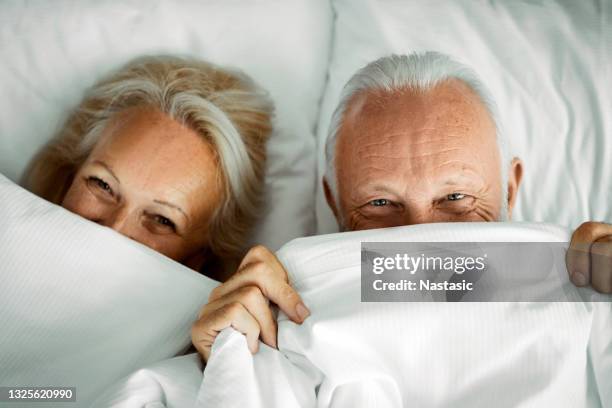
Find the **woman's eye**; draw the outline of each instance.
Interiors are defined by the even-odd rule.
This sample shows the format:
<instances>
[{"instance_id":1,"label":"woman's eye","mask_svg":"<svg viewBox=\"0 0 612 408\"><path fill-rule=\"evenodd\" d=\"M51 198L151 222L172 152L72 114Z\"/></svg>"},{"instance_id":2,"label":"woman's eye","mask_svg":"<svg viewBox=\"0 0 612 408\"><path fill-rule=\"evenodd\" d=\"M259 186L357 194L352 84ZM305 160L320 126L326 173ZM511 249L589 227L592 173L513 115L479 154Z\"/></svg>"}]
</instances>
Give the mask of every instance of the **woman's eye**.
<instances>
[{"instance_id":1,"label":"woman's eye","mask_svg":"<svg viewBox=\"0 0 612 408\"><path fill-rule=\"evenodd\" d=\"M447 196L447 200L452 201L457 201L462 199L465 198L465 194L457 193L453 193L448 195Z\"/></svg>"},{"instance_id":2,"label":"woman's eye","mask_svg":"<svg viewBox=\"0 0 612 408\"><path fill-rule=\"evenodd\" d=\"M386 199L376 199L369 202L369 203L371 206L378 207L386 206L390 204L390 201Z\"/></svg>"},{"instance_id":3,"label":"woman's eye","mask_svg":"<svg viewBox=\"0 0 612 408\"><path fill-rule=\"evenodd\" d=\"M159 215L155 215L154 218L155 222L163 226L171 229L176 232L176 227L174 223L169 219L163 216Z\"/></svg>"},{"instance_id":4,"label":"woman's eye","mask_svg":"<svg viewBox=\"0 0 612 408\"><path fill-rule=\"evenodd\" d=\"M113 193L112 189L108 183L107 183L103 180L95 176L90 176L88 179L89 182L94 184L97 187L102 190L111 195L113 195Z\"/></svg>"}]
</instances>

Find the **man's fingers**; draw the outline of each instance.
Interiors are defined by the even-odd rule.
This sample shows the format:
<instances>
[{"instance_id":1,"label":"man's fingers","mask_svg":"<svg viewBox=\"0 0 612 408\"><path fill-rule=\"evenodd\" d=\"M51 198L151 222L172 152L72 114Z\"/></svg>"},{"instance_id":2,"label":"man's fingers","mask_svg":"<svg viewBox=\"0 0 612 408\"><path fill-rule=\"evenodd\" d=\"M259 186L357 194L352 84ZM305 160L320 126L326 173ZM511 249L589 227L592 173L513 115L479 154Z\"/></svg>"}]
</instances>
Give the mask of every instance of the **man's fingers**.
<instances>
[{"instance_id":1,"label":"man's fingers","mask_svg":"<svg viewBox=\"0 0 612 408\"><path fill-rule=\"evenodd\" d=\"M592 244L599 239L607 235L612 234L612 226L608 224L595 222L587 222L580 225L573 234L566 256L566 265L572 281L576 286L587 286L591 280L591 271L592 269L590 253Z\"/></svg>"},{"instance_id":2,"label":"man's fingers","mask_svg":"<svg viewBox=\"0 0 612 408\"><path fill-rule=\"evenodd\" d=\"M248 286L257 286L265 297L277 304L282 311L288 315L290 319L297 323L301 323L308 317L310 313L299 295L291 286L288 282L287 274L283 266L273 254L263 247L254 247L245 258L242 267L226 282L222 285L214 289L209 299L211 301L225 296L241 287ZM247 262L247 258L251 259Z\"/></svg>"},{"instance_id":3,"label":"man's fingers","mask_svg":"<svg viewBox=\"0 0 612 408\"><path fill-rule=\"evenodd\" d=\"M208 360L213 342L220 331L230 326L245 335L249 349L253 353L257 352L259 344L260 327L257 321L240 302L233 302L225 305L204 316L193 325L192 330L192 341L195 347L205 360Z\"/></svg>"},{"instance_id":4,"label":"man's fingers","mask_svg":"<svg viewBox=\"0 0 612 408\"><path fill-rule=\"evenodd\" d=\"M591 282L594 289L602 293L612 293L612 235L607 235L607 236L597 239L591 247Z\"/></svg>"},{"instance_id":5,"label":"man's fingers","mask_svg":"<svg viewBox=\"0 0 612 408\"><path fill-rule=\"evenodd\" d=\"M582 244L578 245L570 245L566 254L566 266L569 273L571 281L577 286L582 287L588 285L590 280L590 258L589 254L590 246L589 244Z\"/></svg>"}]
</instances>

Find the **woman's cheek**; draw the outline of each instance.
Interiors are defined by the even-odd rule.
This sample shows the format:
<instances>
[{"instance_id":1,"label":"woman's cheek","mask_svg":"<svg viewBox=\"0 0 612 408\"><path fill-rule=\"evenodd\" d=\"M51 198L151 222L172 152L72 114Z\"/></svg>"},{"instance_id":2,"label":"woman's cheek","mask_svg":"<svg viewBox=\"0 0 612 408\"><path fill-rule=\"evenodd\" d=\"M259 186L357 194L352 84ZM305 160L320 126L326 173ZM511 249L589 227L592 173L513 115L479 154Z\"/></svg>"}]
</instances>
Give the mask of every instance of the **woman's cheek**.
<instances>
[{"instance_id":1,"label":"woman's cheek","mask_svg":"<svg viewBox=\"0 0 612 408\"><path fill-rule=\"evenodd\" d=\"M96 220L101 218L106 206L100 203L92 193L88 191L87 187L82 185L76 185L73 183L63 200L61 205L66 209L83 217L92 220Z\"/></svg>"},{"instance_id":2,"label":"woman's cheek","mask_svg":"<svg viewBox=\"0 0 612 408\"><path fill-rule=\"evenodd\" d=\"M139 239L140 242L158 252L176 261L181 261L185 256L185 249L181 239L175 235L161 235L153 234L149 232L145 232L146 236Z\"/></svg>"}]
</instances>

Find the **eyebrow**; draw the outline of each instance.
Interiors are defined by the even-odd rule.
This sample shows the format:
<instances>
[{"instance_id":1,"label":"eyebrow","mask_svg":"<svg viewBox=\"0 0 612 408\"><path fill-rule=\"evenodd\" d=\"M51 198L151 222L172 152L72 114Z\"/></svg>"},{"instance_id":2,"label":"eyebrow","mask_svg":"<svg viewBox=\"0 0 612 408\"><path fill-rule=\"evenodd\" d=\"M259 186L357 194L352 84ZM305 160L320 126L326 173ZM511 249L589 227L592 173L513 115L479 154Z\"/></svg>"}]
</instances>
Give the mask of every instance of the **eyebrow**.
<instances>
[{"instance_id":1,"label":"eyebrow","mask_svg":"<svg viewBox=\"0 0 612 408\"><path fill-rule=\"evenodd\" d=\"M369 195L373 193L383 193L390 194L396 197L402 196L393 188L384 184L373 182L375 183L362 185L357 189L357 193L360 197L359 199L365 198L364 195Z\"/></svg>"},{"instance_id":2,"label":"eyebrow","mask_svg":"<svg viewBox=\"0 0 612 408\"><path fill-rule=\"evenodd\" d=\"M179 211L180 212L184 215L187 220L189 220L189 218L185 211L180 207L176 205L162 200L157 200L158 199L154 200L154 204L155 203L169 207Z\"/></svg>"},{"instance_id":3,"label":"eyebrow","mask_svg":"<svg viewBox=\"0 0 612 408\"><path fill-rule=\"evenodd\" d=\"M119 183L120 183L120 181L118 177L115 174L110 166L106 163L100 160L95 160L93 163L97 164L105 168L115 180Z\"/></svg>"},{"instance_id":4,"label":"eyebrow","mask_svg":"<svg viewBox=\"0 0 612 408\"><path fill-rule=\"evenodd\" d=\"M479 177L475 177L472 175L452 175L446 178L442 185L447 186L459 186L463 185L469 187L479 187L482 183L482 177L477 173L473 173Z\"/></svg>"},{"instance_id":5,"label":"eyebrow","mask_svg":"<svg viewBox=\"0 0 612 408\"><path fill-rule=\"evenodd\" d=\"M451 175L444 180L440 185L443 186L464 186L467 188L478 188L480 185L480 183L471 179L468 177L458 177L454 175ZM391 186L379 183L364 184L361 189L357 191L362 194L374 192L375 193L385 193L401 197L401 195Z\"/></svg>"},{"instance_id":6,"label":"eyebrow","mask_svg":"<svg viewBox=\"0 0 612 408\"><path fill-rule=\"evenodd\" d=\"M395 190L392 188L386 185L382 184L373 184L369 185L365 184L365 189L371 190L377 192L384 192L392 194L397 194Z\"/></svg>"},{"instance_id":7,"label":"eyebrow","mask_svg":"<svg viewBox=\"0 0 612 408\"><path fill-rule=\"evenodd\" d=\"M155 203L169 207L174 209L177 210L182 213L187 220L189 220L189 218L185 211L180 207L174 204L161 200L154 200L154 204ZM120 183L120 181L113 171L111 167L106 163L100 160L95 160L93 163L97 164L105 168L115 180L119 183Z\"/></svg>"}]
</instances>

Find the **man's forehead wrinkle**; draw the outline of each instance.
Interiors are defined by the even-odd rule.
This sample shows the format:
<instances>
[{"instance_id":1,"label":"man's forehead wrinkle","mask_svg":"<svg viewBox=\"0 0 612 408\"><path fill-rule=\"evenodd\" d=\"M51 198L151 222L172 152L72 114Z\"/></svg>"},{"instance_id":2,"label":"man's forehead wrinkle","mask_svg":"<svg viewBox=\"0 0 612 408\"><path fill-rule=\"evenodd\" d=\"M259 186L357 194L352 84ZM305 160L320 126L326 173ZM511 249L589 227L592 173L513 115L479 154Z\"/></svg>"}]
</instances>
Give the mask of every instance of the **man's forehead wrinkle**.
<instances>
[{"instance_id":1,"label":"man's forehead wrinkle","mask_svg":"<svg viewBox=\"0 0 612 408\"><path fill-rule=\"evenodd\" d=\"M377 172L381 172L386 175L390 176L388 163L383 162L379 161L372 162L366 162L362 164L362 165L358 167L358 174L365 175L364 179L372 178L376 180L381 178Z\"/></svg>"},{"instance_id":2,"label":"man's forehead wrinkle","mask_svg":"<svg viewBox=\"0 0 612 408\"><path fill-rule=\"evenodd\" d=\"M390 154L376 153L369 150L365 150L365 153L359 158L364 159L372 159L395 160L419 160L432 157L433 156L439 156L453 151L464 150L461 148L458 147L454 148L449 148L441 149L431 152L423 153L425 152L413 152L413 154ZM463 162L459 160L455 160L455 161Z\"/></svg>"},{"instance_id":3,"label":"man's forehead wrinkle","mask_svg":"<svg viewBox=\"0 0 612 408\"><path fill-rule=\"evenodd\" d=\"M436 137L447 139L454 137L464 138L469 131L479 129L484 119L470 115L466 116L451 112L438 112L434 115L430 114L423 114L417 115L402 113L400 117L393 112L383 112L377 115L366 115L353 119L347 129L352 137L356 139L376 134L378 138L385 137L390 138L394 137L403 138L420 136L426 138Z\"/></svg>"},{"instance_id":4,"label":"man's forehead wrinkle","mask_svg":"<svg viewBox=\"0 0 612 408\"><path fill-rule=\"evenodd\" d=\"M356 172L352 177L354 182L359 185L378 184L394 183L396 181L404 180L408 177L413 177L416 170L421 181L451 184L464 184L469 181L480 184L484 179L476 164L466 160L447 158L441 161L433 160L427 160L423 163L403 156L397 157L391 157L382 155L370 154L367 156L373 160L354 160L358 164L355 168ZM403 160L401 168L396 165L395 159Z\"/></svg>"},{"instance_id":5,"label":"man's forehead wrinkle","mask_svg":"<svg viewBox=\"0 0 612 408\"><path fill-rule=\"evenodd\" d=\"M372 153L368 151L367 150L365 154L359 158L364 159L374 159L395 160L406 160L411 158L405 155L381 154ZM360 167L364 167L366 166L362 166Z\"/></svg>"},{"instance_id":6,"label":"man's forehead wrinkle","mask_svg":"<svg viewBox=\"0 0 612 408\"><path fill-rule=\"evenodd\" d=\"M464 133L458 133L440 132L440 130L452 129L469 130L471 126L463 125L440 125L433 127L416 127L408 128L404 127L397 130L381 132L380 137L397 138L408 138L412 136L423 135L425 140L423 141L445 141L452 138L452 136L464 137ZM359 132L358 135L366 136L367 132ZM441 136L437 138L433 138L436 136Z\"/></svg>"},{"instance_id":7,"label":"man's forehead wrinkle","mask_svg":"<svg viewBox=\"0 0 612 408\"><path fill-rule=\"evenodd\" d=\"M461 167L456 170L463 171L475 171L477 167L473 162L465 160L459 159L447 159L443 161L441 161L436 163L436 167L449 167L449 165L456 163L457 163L461 166L451 166L454 167Z\"/></svg>"},{"instance_id":8,"label":"man's forehead wrinkle","mask_svg":"<svg viewBox=\"0 0 612 408\"><path fill-rule=\"evenodd\" d=\"M466 135L462 133L448 132L441 132L442 129L464 129L464 127L458 126L448 126L446 127L418 128L405 128L392 131L386 131L375 129L372 131L364 131L356 132L347 138L342 138L344 142L351 144L359 144L368 148L380 146L387 147L391 143L411 144L415 145L439 142L447 142L462 138Z\"/></svg>"},{"instance_id":9,"label":"man's forehead wrinkle","mask_svg":"<svg viewBox=\"0 0 612 408\"><path fill-rule=\"evenodd\" d=\"M360 94L350 103L345 123L349 125L345 129L352 133L353 137L365 136L369 133L377 133L381 135L393 136L398 135L405 138L408 132L429 130L434 131L441 129L443 125L449 128L454 125L459 128L464 128L465 124L437 123L441 117L447 116L437 106L430 112L423 114L424 99L422 95L407 94L403 91L401 94L389 93L383 96L374 95L370 93Z\"/></svg>"}]
</instances>

